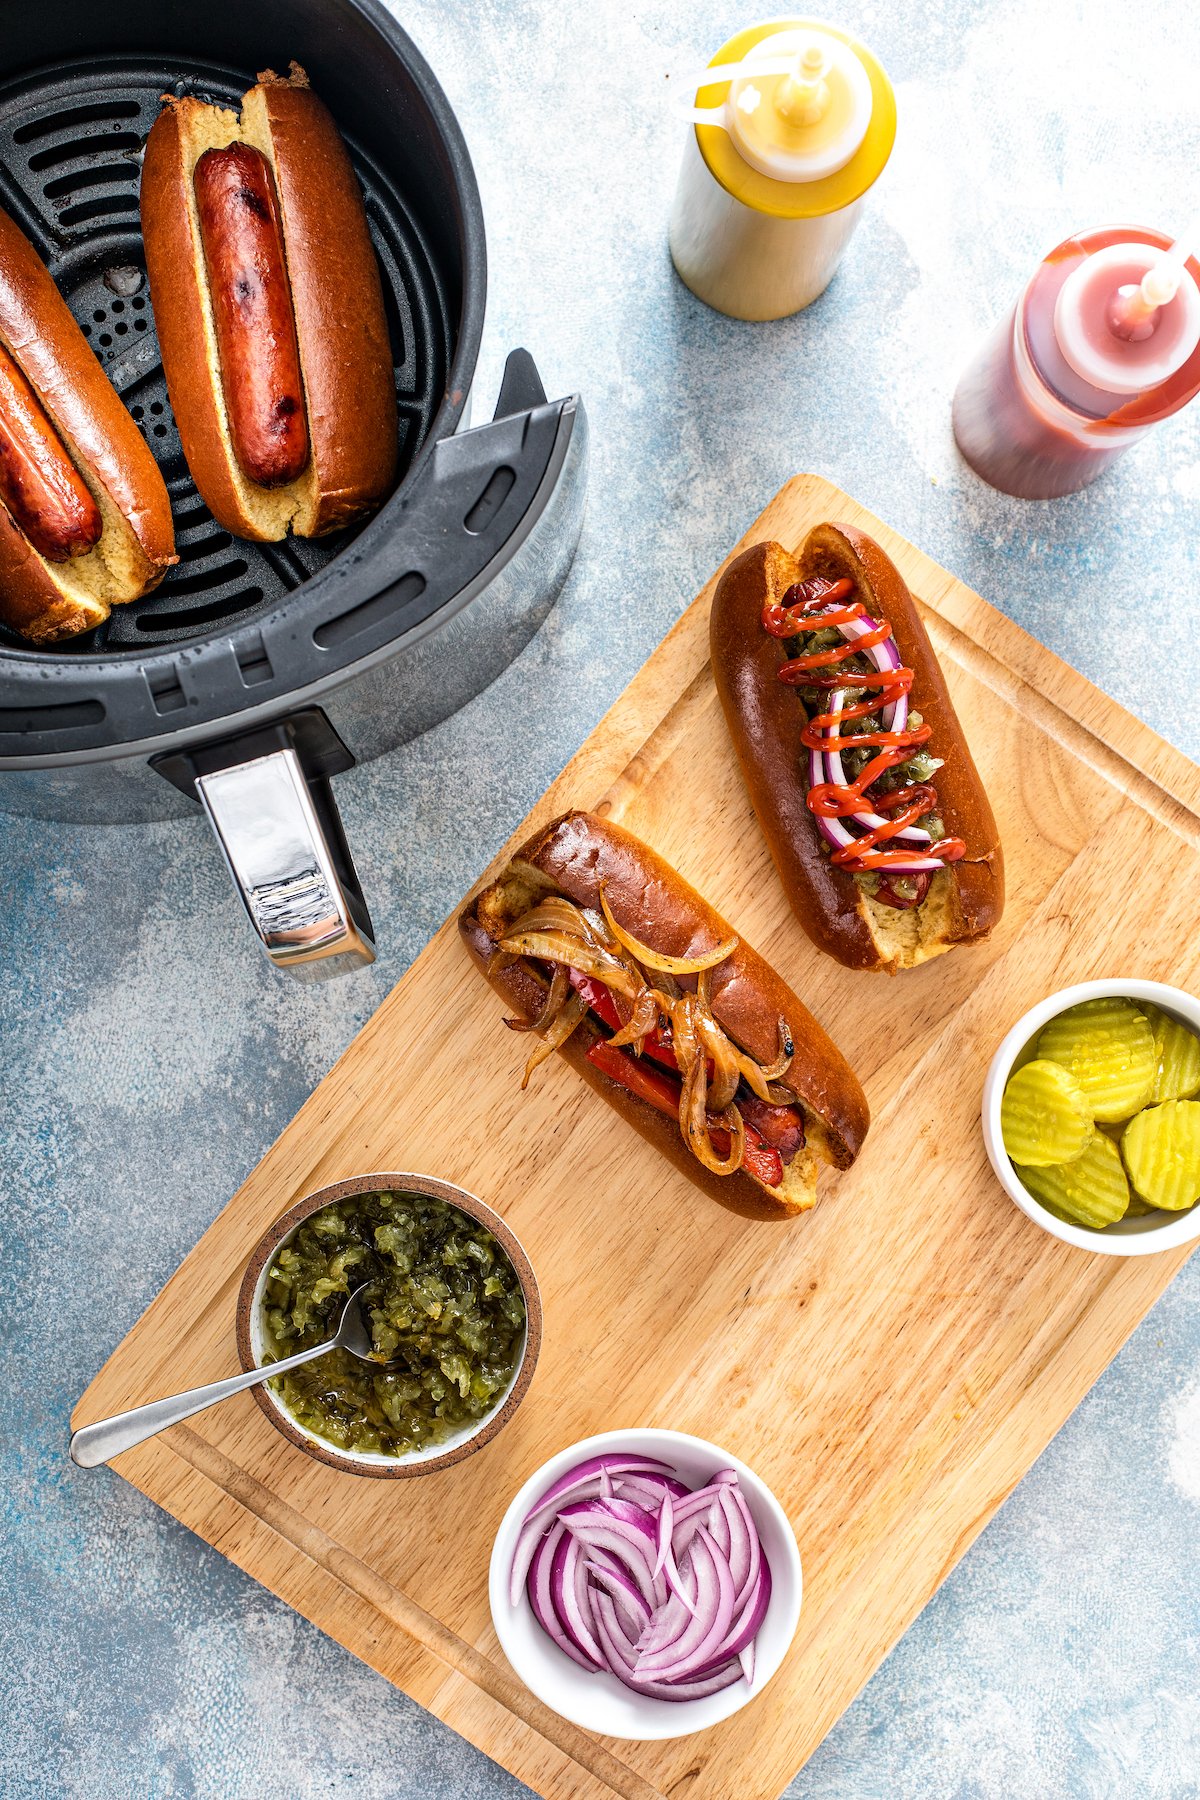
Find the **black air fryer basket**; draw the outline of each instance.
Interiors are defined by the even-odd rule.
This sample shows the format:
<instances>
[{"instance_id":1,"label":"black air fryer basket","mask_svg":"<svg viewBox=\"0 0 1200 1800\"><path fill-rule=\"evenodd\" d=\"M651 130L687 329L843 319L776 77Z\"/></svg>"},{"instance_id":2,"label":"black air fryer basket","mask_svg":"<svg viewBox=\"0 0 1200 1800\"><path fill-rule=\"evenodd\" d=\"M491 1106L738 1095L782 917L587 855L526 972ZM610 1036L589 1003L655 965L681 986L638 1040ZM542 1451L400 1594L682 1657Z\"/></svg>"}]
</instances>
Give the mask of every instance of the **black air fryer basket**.
<instances>
[{"instance_id":1,"label":"black air fryer basket","mask_svg":"<svg viewBox=\"0 0 1200 1800\"><path fill-rule=\"evenodd\" d=\"M158 460L170 493L180 562L152 594L115 610L96 632L41 651L0 627L0 809L69 819L148 819L205 803L256 928L276 962L316 975L371 957L370 925L329 790L329 777L436 724L492 680L522 647L552 604L578 542L586 477L586 424L577 398L548 402L529 354L512 352L492 424L463 429L483 324L486 277L483 223L472 167L452 110L417 50L375 0L239 0L197 8L193 0L124 0L116 7L61 0L11 14L0 50L0 200L35 244ZM232 537L210 518L184 462L159 359L137 216L141 150L165 93L187 93L235 107L260 70L296 59L345 134L362 187L388 306L400 419L400 482L391 499L366 525L322 539L256 545ZM330 307L354 305L350 292L329 294Z\"/></svg>"}]
</instances>

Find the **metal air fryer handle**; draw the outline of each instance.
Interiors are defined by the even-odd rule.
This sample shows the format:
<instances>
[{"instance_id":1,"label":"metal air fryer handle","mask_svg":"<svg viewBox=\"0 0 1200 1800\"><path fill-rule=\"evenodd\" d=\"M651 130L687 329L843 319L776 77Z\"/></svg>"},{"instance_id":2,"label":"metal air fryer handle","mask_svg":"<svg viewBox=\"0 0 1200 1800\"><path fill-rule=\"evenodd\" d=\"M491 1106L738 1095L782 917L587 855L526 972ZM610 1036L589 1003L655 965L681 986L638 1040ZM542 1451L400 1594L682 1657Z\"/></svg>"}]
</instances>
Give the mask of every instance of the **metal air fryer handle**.
<instances>
[{"instance_id":1,"label":"metal air fryer handle","mask_svg":"<svg viewBox=\"0 0 1200 1800\"><path fill-rule=\"evenodd\" d=\"M284 720L205 747L158 760L159 773L202 801L250 920L266 952L276 966L304 979L317 980L343 974L375 961L373 928L330 786L330 776L353 766L354 759L318 707L298 711Z\"/></svg>"},{"instance_id":2,"label":"metal air fryer handle","mask_svg":"<svg viewBox=\"0 0 1200 1800\"><path fill-rule=\"evenodd\" d=\"M268 955L277 966L313 979L340 974L375 961L369 918L361 892L339 873L315 793L311 792L295 749L289 748L197 778L196 787L252 923Z\"/></svg>"}]
</instances>

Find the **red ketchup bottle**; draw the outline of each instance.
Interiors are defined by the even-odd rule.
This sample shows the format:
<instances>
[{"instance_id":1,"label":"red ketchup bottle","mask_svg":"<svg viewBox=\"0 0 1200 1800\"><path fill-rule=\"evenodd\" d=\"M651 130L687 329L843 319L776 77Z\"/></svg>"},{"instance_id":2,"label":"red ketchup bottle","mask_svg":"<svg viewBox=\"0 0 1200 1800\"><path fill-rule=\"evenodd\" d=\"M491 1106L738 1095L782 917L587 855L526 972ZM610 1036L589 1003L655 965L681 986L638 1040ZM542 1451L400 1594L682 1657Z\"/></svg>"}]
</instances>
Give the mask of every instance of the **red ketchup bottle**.
<instances>
[{"instance_id":1,"label":"red ketchup bottle","mask_svg":"<svg viewBox=\"0 0 1200 1800\"><path fill-rule=\"evenodd\" d=\"M1077 491L1090 483L1153 425L1179 410L1200 391L1200 264L1180 238L1174 245L1164 233L1135 226L1088 230L1064 241L1041 262L1010 315L998 326L960 379L953 403L953 426L958 447L971 467L993 487L1022 498L1047 499Z\"/></svg>"}]
</instances>

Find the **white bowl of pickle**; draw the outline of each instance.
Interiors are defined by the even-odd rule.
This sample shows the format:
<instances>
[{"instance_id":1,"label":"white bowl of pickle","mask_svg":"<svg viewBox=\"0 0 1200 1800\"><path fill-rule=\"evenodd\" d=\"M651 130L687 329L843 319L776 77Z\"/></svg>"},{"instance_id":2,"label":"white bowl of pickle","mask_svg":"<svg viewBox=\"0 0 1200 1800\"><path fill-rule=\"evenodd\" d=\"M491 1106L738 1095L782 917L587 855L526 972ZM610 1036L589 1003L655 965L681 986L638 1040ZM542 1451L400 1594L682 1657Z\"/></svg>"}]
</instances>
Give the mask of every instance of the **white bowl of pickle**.
<instances>
[{"instance_id":1,"label":"white bowl of pickle","mask_svg":"<svg viewBox=\"0 0 1200 1800\"><path fill-rule=\"evenodd\" d=\"M1127 979L1080 983L1049 996L1024 1015L1007 1034L993 1058L983 1089L982 1126L988 1157L1002 1186L1020 1209L1050 1234L1077 1247L1113 1256L1143 1255L1178 1248L1200 1237L1200 1001L1178 989L1155 981Z\"/></svg>"}]
</instances>

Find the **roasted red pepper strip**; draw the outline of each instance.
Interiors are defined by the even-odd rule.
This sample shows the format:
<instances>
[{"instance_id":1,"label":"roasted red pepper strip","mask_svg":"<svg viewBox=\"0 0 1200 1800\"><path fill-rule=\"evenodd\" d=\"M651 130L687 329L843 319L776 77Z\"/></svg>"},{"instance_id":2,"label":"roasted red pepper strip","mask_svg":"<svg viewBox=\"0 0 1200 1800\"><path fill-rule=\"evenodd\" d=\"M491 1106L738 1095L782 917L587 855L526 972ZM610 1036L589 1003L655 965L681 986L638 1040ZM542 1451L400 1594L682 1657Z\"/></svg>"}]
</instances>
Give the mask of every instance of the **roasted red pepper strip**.
<instances>
[{"instance_id":1,"label":"roasted red pepper strip","mask_svg":"<svg viewBox=\"0 0 1200 1800\"><path fill-rule=\"evenodd\" d=\"M609 989L600 980L573 969L569 972L572 987L585 999L589 1008L615 1033L624 1023ZM642 1050L666 1068L679 1070L669 1033L657 1025L642 1040Z\"/></svg>"},{"instance_id":2,"label":"roasted red pepper strip","mask_svg":"<svg viewBox=\"0 0 1200 1800\"><path fill-rule=\"evenodd\" d=\"M678 1121L681 1085L679 1081L601 1040L588 1051L588 1059L607 1077L666 1116ZM765 1142L754 1128L747 1124L743 1168L768 1186L778 1187L783 1181L783 1160L779 1151ZM727 1156L730 1148L730 1134L717 1126L709 1129L713 1146L718 1156Z\"/></svg>"}]
</instances>

